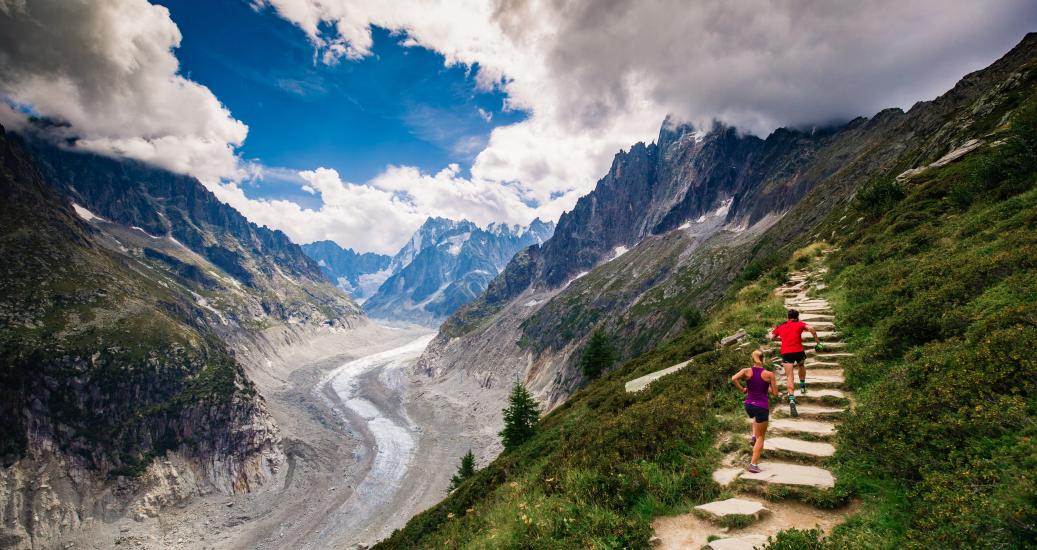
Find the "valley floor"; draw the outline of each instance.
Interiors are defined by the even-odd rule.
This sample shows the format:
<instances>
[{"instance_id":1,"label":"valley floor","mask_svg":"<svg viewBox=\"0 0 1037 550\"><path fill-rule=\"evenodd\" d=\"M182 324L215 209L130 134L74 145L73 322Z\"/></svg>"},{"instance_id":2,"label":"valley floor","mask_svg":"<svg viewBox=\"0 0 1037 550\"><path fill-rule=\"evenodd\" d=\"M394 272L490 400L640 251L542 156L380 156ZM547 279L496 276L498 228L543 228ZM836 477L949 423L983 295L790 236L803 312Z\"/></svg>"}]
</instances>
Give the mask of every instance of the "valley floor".
<instances>
[{"instance_id":1,"label":"valley floor","mask_svg":"<svg viewBox=\"0 0 1037 550\"><path fill-rule=\"evenodd\" d=\"M256 364L251 373L283 435L287 460L274 479L259 492L238 495L202 494L161 510L156 517L136 521L128 516L113 524L96 522L73 541L77 548L178 548L201 549L346 548L370 545L404 524L413 515L442 499L460 457L471 445L470 435L481 430L460 405L423 387L424 380L412 376L409 369L433 335L425 328L399 329L368 323L353 330L323 335L304 344L284 347Z\"/></svg>"}]
</instances>

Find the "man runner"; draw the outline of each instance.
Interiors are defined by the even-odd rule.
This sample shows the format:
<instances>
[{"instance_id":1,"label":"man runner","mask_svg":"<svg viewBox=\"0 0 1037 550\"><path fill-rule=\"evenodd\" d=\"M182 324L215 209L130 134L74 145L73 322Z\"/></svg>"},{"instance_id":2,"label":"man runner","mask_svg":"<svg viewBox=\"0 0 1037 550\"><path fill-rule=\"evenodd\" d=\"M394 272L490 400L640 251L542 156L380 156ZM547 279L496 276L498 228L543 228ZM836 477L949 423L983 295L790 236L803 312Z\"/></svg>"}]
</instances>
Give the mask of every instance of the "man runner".
<instances>
[{"instance_id":1,"label":"man runner","mask_svg":"<svg viewBox=\"0 0 1037 550\"><path fill-rule=\"evenodd\" d=\"M790 308L787 312L787 321L775 328L771 334L771 339L781 339L780 353L782 358L782 364L786 374L791 416L796 417L798 413L796 408L793 366L798 366L801 391L806 394L806 385L805 378L806 374L805 363L806 354L802 342L802 335L803 331L809 331L817 344L815 349L820 350L821 346L815 329L803 322L799 321L799 311Z\"/></svg>"}]
</instances>

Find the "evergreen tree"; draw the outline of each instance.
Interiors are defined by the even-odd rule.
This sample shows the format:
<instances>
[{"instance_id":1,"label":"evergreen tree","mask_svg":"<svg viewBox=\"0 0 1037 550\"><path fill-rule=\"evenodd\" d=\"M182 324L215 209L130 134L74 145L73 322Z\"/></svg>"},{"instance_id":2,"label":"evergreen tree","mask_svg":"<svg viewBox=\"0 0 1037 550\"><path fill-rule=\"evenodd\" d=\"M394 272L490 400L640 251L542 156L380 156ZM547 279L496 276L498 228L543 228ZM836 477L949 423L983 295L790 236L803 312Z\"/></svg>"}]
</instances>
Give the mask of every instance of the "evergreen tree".
<instances>
[{"instance_id":1,"label":"evergreen tree","mask_svg":"<svg viewBox=\"0 0 1037 550\"><path fill-rule=\"evenodd\" d=\"M539 419L539 406L526 389L516 381L509 397L509 406L503 410L504 416L504 428L500 433L505 450L511 449L520 445L534 435L536 426Z\"/></svg>"},{"instance_id":2,"label":"evergreen tree","mask_svg":"<svg viewBox=\"0 0 1037 550\"><path fill-rule=\"evenodd\" d=\"M610 367L611 367L615 359L615 352L606 334L601 329L597 329L591 336L580 360L580 367L582 372L587 378L591 379L595 378Z\"/></svg>"},{"instance_id":3,"label":"evergreen tree","mask_svg":"<svg viewBox=\"0 0 1037 550\"><path fill-rule=\"evenodd\" d=\"M462 457L460 465L456 474L452 476L449 488L451 491L459 486L463 481L475 474L475 467L474 456L471 450L470 450Z\"/></svg>"}]
</instances>

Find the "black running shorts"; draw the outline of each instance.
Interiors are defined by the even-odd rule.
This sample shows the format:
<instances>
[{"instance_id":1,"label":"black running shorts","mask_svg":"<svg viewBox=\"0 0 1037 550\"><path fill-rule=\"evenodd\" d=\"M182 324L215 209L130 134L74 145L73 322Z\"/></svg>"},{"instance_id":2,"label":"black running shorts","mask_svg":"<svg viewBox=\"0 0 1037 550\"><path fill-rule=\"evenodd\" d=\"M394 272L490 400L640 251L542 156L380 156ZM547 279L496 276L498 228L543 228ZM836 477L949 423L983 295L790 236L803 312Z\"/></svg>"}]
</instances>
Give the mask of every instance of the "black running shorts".
<instances>
[{"instance_id":1,"label":"black running shorts","mask_svg":"<svg viewBox=\"0 0 1037 550\"><path fill-rule=\"evenodd\" d=\"M769 418L769 409L745 403L744 406L748 416L753 419L758 423L767 422Z\"/></svg>"},{"instance_id":2,"label":"black running shorts","mask_svg":"<svg viewBox=\"0 0 1037 550\"><path fill-rule=\"evenodd\" d=\"M782 359L783 363L788 364L800 363L805 361L806 357L805 351L798 352L786 353L781 354Z\"/></svg>"}]
</instances>

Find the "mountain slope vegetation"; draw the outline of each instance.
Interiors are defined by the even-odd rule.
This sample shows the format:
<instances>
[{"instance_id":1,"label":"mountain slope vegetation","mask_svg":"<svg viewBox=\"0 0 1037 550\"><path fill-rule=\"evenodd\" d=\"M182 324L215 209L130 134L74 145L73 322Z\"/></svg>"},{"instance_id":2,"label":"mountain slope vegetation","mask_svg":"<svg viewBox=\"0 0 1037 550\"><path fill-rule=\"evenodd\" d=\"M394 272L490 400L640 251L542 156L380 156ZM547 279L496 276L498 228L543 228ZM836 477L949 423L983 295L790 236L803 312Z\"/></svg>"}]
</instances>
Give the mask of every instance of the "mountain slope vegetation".
<instances>
[{"instance_id":1,"label":"mountain slope vegetation","mask_svg":"<svg viewBox=\"0 0 1037 550\"><path fill-rule=\"evenodd\" d=\"M770 291L793 269L827 266L826 286L855 358L846 363L847 380L859 403L843 417L831 466L838 478L832 490L771 493L766 498L798 498L831 509L859 500L858 512L825 539L819 532L788 532L773 542L779 548L923 548L932 547L1023 548L1037 546L1034 422L1037 406L1034 354L1037 337L1037 118L1037 35L1032 35L990 69L967 76L952 92L907 114L888 113L877 116L898 120L870 142L868 154L847 159L842 169L801 200L757 241L721 264L738 267L729 277L704 284L720 287L720 301L702 308L704 322L681 322L659 343L584 386L543 418L533 439L504 453L463 483L439 505L419 515L379 547L384 548L648 548L653 517L680 512L721 495L710 474L721 456L713 437L723 429L744 431L744 425L722 426L727 413L737 412L741 396L731 388L727 378L748 363L748 350L713 349L718 338L744 328L751 343L763 343L768 328L782 319L781 300ZM650 303L652 308L682 311L688 291L681 269ZM691 358L691 366L658 380L640 393L626 393L624 382ZM596 270L639 258L632 251ZM510 284L505 272L488 291ZM586 299L573 298L572 308L586 307ZM621 347L626 333L612 338Z\"/></svg>"}]
</instances>

